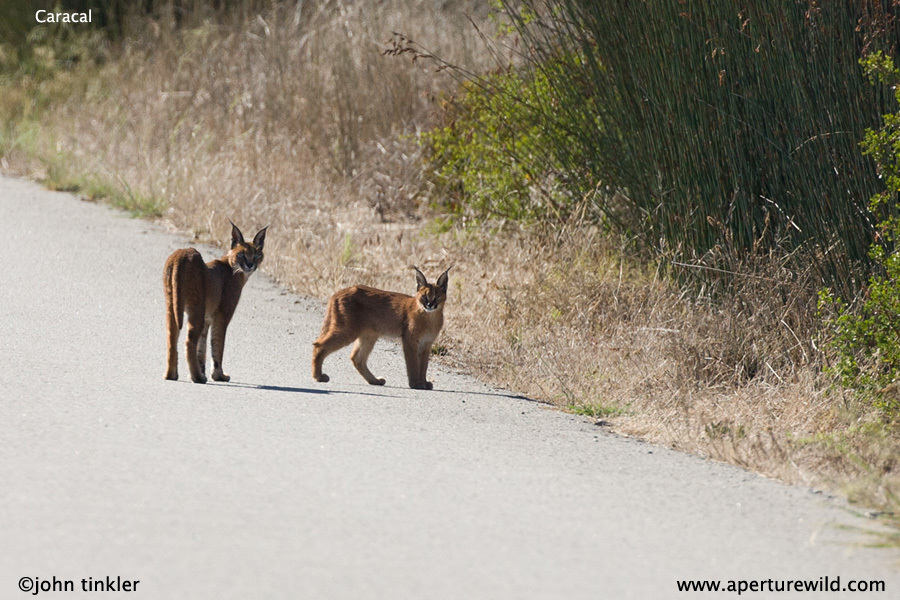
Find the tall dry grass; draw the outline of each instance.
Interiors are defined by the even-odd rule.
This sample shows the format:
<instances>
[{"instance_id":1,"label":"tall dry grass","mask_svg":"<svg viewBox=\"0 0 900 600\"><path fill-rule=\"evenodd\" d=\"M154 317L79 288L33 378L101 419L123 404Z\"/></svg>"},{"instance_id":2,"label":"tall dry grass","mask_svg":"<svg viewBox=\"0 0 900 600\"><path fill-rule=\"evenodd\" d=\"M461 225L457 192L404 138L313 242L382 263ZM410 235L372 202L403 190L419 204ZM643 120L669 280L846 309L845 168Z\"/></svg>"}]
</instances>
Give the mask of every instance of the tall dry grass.
<instances>
[{"instance_id":1,"label":"tall dry grass","mask_svg":"<svg viewBox=\"0 0 900 600\"><path fill-rule=\"evenodd\" d=\"M408 291L412 263L432 273L453 263L446 327L440 342L444 362L484 379L613 424L620 431L745 466L792 481L818 485L863 482L869 498L887 498L896 480L890 471L899 446L819 374L823 358L816 340L815 298L808 285L770 259L736 266L718 280L730 296L673 284L659 266L638 262L604 233L580 222L532 230L501 222L465 229L437 226L415 135L429 124L441 90L452 90L455 82L427 66L381 55L392 31L403 31L454 64L480 71L494 66L469 18L481 24L487 17L482 3L385 0L378 3L324 0L293 4L271 3L262 12L198 13L176 25L172 13L132 21L131 35L108 51L110 59L89 78L56 92L37 122L22 120L17 141L6 144L5 165L43 178L56 165L164 203L167 222L203 241L224 241L229 218L249 229L270 223L265 269L295 291L324 299L341 286L357 283ZM297 377L307 377L307 368L298 362Z\"/></svg>"}]
</instances>

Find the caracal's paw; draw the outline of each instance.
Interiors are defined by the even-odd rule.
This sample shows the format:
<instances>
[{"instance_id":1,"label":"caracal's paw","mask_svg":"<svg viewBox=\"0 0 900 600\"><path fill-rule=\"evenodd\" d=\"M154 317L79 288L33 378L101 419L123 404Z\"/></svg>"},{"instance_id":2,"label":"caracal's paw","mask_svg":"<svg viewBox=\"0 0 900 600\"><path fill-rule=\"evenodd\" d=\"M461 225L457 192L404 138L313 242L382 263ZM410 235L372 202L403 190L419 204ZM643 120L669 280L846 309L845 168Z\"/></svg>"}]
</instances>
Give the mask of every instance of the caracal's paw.
<instances>
[{"instance_id":1,"label":"caracal's paw","mask_svg":"<svg viewBox=\"0 0 900 600\"><path fill-rule=\"evenodd\" d=\"M165 379L174 381L178 380L178 374L177 370L175 371L167 371L165 375Z\"/></svg>"},{"instance_id":2,"label":"caracal's paw","mask_svg":"<svg viewBox=\"0 0 900 600\"><path fill-rule=\"evenodd\" d=\"M372 385L382 386L385 385L386 381L384 378L378 378L373 381L369 382Z\"/></svg>"},{"instance_id":3,"label":"caracal's paw","mask_svg":"<svg viewBox=\"0 0 900 600\"><path fill-rule=\"evenodd\" d=\"M230 381L230 376L227 374L220 370L214 370L212 374L212 379L219 382L226 382Z\"/></svg>"},{"instance_id":4,"label":"caracal's paw","mask_svg":"<svg viewBox=\"0 0 900 600\"><path fill-rule=\"evenodd\" d=\"M330 381L330 380L329 376L323 373L315 377L316 381L320 382L321 383L326 383Z\"/></svg>"}]
</instances>

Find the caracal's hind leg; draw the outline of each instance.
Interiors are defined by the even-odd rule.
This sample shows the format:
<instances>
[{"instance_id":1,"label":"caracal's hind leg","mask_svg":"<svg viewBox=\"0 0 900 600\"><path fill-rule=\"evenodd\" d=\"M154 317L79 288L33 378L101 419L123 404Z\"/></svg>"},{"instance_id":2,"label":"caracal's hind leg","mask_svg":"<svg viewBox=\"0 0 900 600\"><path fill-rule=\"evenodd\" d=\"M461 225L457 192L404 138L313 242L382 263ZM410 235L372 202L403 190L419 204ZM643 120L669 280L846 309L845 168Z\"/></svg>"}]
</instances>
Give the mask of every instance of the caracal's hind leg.
<instances>
[{"instance_id":1,"label":"caracal's hind leg","mask_svg":"<svg viewBox=\"0 0 900 600\"><path fill-rule=\"evenodd\" d=\"M166 380L178 380L178 341L180 330L174 314L173 300L170 294L166 294L166 318L167 340L167 370L165 376Z\"/></svg>"},{"instance_id":2,"label":"caracal's hind leg","mask_svg":"<svg viewBox=\"0 0 900 600\"><path fill-rule=\"evenodd\" d=\"M337 350L346 346L353 342L356 336L352 334L342 333L336 333L334 334L323 334L313 343L312 374L315 381L322 382L328 382L330 377L322 372L323 363L326 357Z\"/></svg>"},{"instance_id":3,"label":"caracal's hind leg","mask_svg":"<svg viewBox=\"0 0 900 600\"><path fill-rule=\"evenodd\" d=\"M205 325L205 312L203 308L197 308L192 311L188 310L188 316L187 339L185 344L187 361L192 381L196 383L206 383L207 379L199 363L199 344Z\"/></svg>"},{"instance_id":4,"label":"caracal's hind leg","mask_svg":"<svg viewBox=\"0 0 900 600\"><path fill-rule=\"evenodd\" d=\"M205 375L207 359L208 334L210 327L210 321L205 319L204 324L198 343L198 348L197 352L199 369L201 374Z\"/></svg>"},{"instance_id":5,"label":"caracal's hind leg","mask_svg":"<svg viewBox=\"0 0 900 600\"><path fill-rule=\"evenodd\" d=\"M230 381L230 376L224 373L222 364L223 360L225 340L228 323L225 319L220 317L213 322L211 326L211 345L213 364L213 370L211 376L213 380L223 382Z\"/></svg>"},{"instance_id":6,"label":"caracal's hind leg","mask_svg":"<svg viewBox=\"0 0 900 600\"><path fill-rule=\"evenodd\" d=\"M378 338L378 335L366 334L362 334L356 341L350 355L351 361L362 376L369 384L376 385L385 385L385 379L375 377L371 372L367 366L367 360Z\"/></svg>"}]
</instances>

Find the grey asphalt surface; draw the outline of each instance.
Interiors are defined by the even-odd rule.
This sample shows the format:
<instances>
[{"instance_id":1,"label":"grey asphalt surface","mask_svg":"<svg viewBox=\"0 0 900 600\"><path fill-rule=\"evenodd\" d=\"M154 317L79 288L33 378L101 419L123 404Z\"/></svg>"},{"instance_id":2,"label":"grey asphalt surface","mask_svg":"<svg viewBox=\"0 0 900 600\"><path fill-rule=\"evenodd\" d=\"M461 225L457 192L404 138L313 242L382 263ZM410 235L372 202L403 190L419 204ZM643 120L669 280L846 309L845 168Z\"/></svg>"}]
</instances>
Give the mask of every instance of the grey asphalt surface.
<instances>
[{"instance_id":1,"label":"grey asphalt surface","mask_svg":"<svg viewBox=\"0 0 900 600\"><path fill-rule=\"evenodd\" d=\"M388 378L385 388L365 385L342 350L325 362L332 383L314 384L309 373L311 343L320 328L324 305L289 294L259 273L250 279L230 329L224 356L231 383L191 384L181 355L179 382L165 381L164 305L161 280L163 261L176 248L191 245L153 224L22 181L0 177L0 255L4 266L0 289L0 589L1 599L34 596L18 589L21 577L74 582L75 592L39 592L36 596L175 599L334 598L672 598L733 596L737 594L678 593L676 580L820 579L884 580L887 592L866 594L802 594L803 598L900 597L898 551L859 546L872 539L860 530L875 527L837 499L771 481L736 468L609 434L580 417L565 414L438 367L430 370L435 392L406 389L402 355L391 343L379 342L371 358L372 371ZM140 580L134 592L81 593L82 578ZM746 593L755 598L786 597L790 594ZM253 233L263 223L238 224ZM207 260L219 253L200 247ZM275 222L269 238L284 230Z\"/></svg>"}]
</instances>

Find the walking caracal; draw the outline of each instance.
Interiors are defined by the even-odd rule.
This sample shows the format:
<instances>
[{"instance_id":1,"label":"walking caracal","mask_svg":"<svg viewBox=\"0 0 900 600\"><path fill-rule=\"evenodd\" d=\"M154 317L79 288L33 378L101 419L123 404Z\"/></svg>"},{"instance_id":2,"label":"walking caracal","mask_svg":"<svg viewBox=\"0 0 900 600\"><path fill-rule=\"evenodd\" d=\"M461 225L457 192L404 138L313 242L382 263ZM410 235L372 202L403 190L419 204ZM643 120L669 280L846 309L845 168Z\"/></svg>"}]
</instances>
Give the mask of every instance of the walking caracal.
<instances>
[{"instance_id":1,"label":"walking caracal","mask_svg":"<svg viewBox=\"0 0 900 600\"><path fill-rule=\"evenodd\" d=\"M313 344L312 370L315 381L327 382L330 378L322 372L323 361L331 353L355 341L350 357L353 364L366 381L373 385L384 385L385 380L374 376L367 367L367 358L379 337L401 338L410 388L430 390L434 385L425 378L433 343L443 325L443 307L446 300L449 268L440 275L435 284L429 284L419 269L413 266L416 272L417 291L415 296L380 290L365 286L355 286L338 291L330 298L321 334Z\"/></svg>"},{"instance_id":2,"label":"walking caracal","mask_svg":"<svg viewBox=\"0 0 900 600\"><path fill-rule=\"evenodd\" d=\"M165 379L178 380L177 342L183 323L183 315L187 312L186 358L192 382L206 383L206 357L207 335L210 329L213 365L212 380L229 381L230 377L222 371L222 364L226 331L240 298L244 284L263 260L263 249L267 227L258 232L251 243L246 243L239 229L232 223L232 249L222 258L205 263L197 250L193 248L175 250L166 260L163 279L166 302L166 323L168 338L168 363Z\"/></svg>"}]
</instances>

